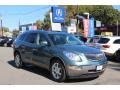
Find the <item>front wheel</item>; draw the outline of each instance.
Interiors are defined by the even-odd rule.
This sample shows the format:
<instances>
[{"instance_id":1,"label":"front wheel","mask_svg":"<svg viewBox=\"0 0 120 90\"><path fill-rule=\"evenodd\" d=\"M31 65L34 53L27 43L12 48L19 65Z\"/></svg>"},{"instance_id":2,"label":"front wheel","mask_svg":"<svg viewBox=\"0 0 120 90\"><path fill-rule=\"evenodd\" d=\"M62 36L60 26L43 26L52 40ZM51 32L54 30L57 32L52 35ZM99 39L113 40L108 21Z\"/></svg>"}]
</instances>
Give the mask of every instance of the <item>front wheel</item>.
<instances>
[{"instance_id":1,"label":"front wheel","mask_svg":"<svg viewBox=\"0 0 120 90\"><path fill-rule=\"evenodd\" d=\"M66 74L65 69L62 63L58 60L55 61L55 59L51 64L50 68L50 72L51 76L54 81L61 82L65 81L66 77Z\"/></svg>"},{"instance_id":2,"label":"front wheel","mask_svg":"<svg viewBox=\"0 0 120 90\"><path fill-rule=\"evenodd\" d=\"M17 68L22 68L23 67L23 63L21 59L21 57L19 53L16 53L14 57L15 64Z\"/></svg>"},{"instance_id":3,"label":"front wheel","mask_svg":"<svg viewBox=\"0 0 120 90\"><path fill-rule=\"evenodd\" d=\"M7 44L5 42L4 47L7 47Z\"/></svg>"}]
</instances>

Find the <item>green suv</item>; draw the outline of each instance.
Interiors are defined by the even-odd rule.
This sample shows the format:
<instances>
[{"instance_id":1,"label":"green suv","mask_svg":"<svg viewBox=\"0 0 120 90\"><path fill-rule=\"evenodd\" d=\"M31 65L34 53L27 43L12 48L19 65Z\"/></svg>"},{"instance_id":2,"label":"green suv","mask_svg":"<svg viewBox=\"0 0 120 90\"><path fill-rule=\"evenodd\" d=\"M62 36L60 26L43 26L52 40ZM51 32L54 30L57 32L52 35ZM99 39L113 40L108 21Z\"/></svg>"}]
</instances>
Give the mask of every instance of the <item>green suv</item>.
<instances>
[{"instance_id":1,"label":"green suv","mask_svg":"<svg viewBox=\"0 0 120 90\"><path fill-rule=\"evenodd\" d=\"M67 78L88 78L97 77L103 73L106 67L107 63L106 57L104 53L99 50L85 45L78 39L74 36L70 34L63 32L57 32L38 30L30 30L32 31L27 31L19 35L13 44L14 52L14 56L15 64L17 68L22 68L26 63L38 66L46 69L50 71L50 76L51 74L52 79L58 82L62 82L63 81Z\"/></svg>"}]
</instances>

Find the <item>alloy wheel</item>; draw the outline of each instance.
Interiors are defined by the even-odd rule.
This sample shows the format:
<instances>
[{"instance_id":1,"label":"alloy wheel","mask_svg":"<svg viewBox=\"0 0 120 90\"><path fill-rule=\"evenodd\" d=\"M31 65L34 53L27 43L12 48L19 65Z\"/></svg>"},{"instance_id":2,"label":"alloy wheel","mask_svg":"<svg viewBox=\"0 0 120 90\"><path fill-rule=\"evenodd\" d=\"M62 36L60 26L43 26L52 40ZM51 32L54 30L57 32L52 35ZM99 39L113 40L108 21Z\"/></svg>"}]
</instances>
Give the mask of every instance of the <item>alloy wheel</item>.
<instances>
[{"instance_id":1,"label":"alloy wheel","mask_svg":"<svg viewBox=\"0 0 120 90\"><path fill-rule=\"evenodd\" d=\"M59 63L54 63L52 66L52 74L55 79L60 79L62 74L62 69Z\"/></svg>"},{"instance_id":2,"label":"alloy wheel","mask_svg":"<svg viewBox=\"0 0 120 90\"><path fill-rule=\"evenodd\" d=\"M15 57L15 63L16 67L20 68L22 66L21 59L19 54L16 54Z\"/></svg>"}]
</instances>

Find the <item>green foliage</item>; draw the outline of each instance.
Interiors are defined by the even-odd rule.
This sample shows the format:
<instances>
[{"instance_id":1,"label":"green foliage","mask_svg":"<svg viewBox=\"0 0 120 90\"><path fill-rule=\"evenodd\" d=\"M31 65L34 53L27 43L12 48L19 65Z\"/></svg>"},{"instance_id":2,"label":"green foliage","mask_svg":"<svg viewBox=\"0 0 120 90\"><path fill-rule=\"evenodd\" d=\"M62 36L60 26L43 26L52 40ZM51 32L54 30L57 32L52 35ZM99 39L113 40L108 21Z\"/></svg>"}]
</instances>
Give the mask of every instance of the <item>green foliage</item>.
<instances>
[{"instance_id":1,"label":"green foliage","mask_svg":"<svg viewBox=\"0 0 120 90\"><path fill-rule=\"evenodd\" d=\"M50 12L46 13L44 20L42 24L42 29L47 30L51 27L50 18L50 13L48 13Z\"/></svg>"},{"instance_id":2,"label":"green foliage","mask_svg":"<svg viewBox=\"0 0 120 90\"><path fill-rule=\"evenodd\" d=\"M116 24L117 20L120 22L120 11L119 11L115 9L110 5L87 5L86 6L84 5L85 6L81 5L77 6L79 5L74 6L70 5L64 6L66 9L66 22L69 22L70 18L73 18L75 14L78 14L83 15L84 11L85 12L91 13L89 14L95 18L95 20L100 20L103 24L107 25L111 25L114 24L112 25Z\"/></svg>"},{"instance_id":3,"label":"green foliage","mask_svg":"<svg viewBox=\"0 0 120 90\"><path fill-rule=\"evenodd\" d=\"M38 29L48 30L51 26L50 18L50 14L51 13L47 12L43 21L39 20L36 21L37 29L40 30Z\"/></svg>"},{"instance_id":4,"label":"green foliage","mask_svg":"<svg viewBox=\"0 0 120 90\"><path fill-rule=\"evenodd\" d=\"M86 12L90 13L91 16L95 18L95 20L98 20L102 22L102 24L107 25L115 25L117 21L120 22L120 11L119 11L115 9L110 5L73 5L75 6L71 5L60 5L60 7L64 7L66 12L65 20L65 24L68 25L70 24L70 20L71 18L75 18L76 13L77 14L84 15L82 14ZM39 20L37 22L36 20L37 26L37 28L39 29L43 28L41 29L48 30L51 26L50 20L50 16L49 12L50 12L49 10L46 14L44 19L43 22Z\"/></svg>"},{"instance_id":5,"label":"green foliage","mask_svg":"<svg viewBox=\"0 0 120 90\"><path fill-rule=\"evenodd\" d=\"M36 22L37 28L38 30L42 29L42 23L44 23L40 20L37 20Z\"/></svg>"},{"instance_id":6,"label":"green foliage","mask_svg":"<svg viewBox=\"0 0 120 90\"><path fill-rule=\"evenodd\" d=\"M15 29L12 31L13 37L17 37L19 33L19 30Z\"/></svg>"},{"instance_id":7,"label":"green foliage","mask_svg":"<svg viewBox=\"0 0 120 90\"><path fill-rule=\"evenodd\" d=\"M5 32L9 32L9 28L5 27L2 27L3 31Z\"/></svg>"}]
</instances>

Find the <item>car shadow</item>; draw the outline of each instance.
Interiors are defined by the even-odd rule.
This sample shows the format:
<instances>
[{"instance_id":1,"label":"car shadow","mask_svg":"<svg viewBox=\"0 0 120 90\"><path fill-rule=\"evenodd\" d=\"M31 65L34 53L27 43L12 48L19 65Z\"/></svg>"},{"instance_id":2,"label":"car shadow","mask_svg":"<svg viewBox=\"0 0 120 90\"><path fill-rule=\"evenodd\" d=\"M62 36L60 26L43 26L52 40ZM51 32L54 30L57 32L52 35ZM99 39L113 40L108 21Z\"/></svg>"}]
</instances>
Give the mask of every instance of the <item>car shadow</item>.
<instances>
[{"instance_id":1,"label":"car shadow","mask_svg":"<svg viewBox=\"0 0 120 90\"><path fill-rule=\"evenodd\" d=\"M110 67L108 68L115 70L116 71L120 71L120 65L111 65L107 67Z\"/></svg>"},{"instance_id":2,"label":"car shadow","mask_svg":"<svg viewBox=\"0 0 120 90\"><path fill-rule=\"evenodd\" d=\"M107 60L115 63L120 63L120 61L118 61L114 58L116 57L108 56L107 55Z\"/></svg>"},{"instance_id":3,"label":"car shadow","mask_svg":"<svg viewBox=\"0 0 120 90\"><path fill-rule=\"evenodd\" d=\"M38 67L30 65L25 65L22 69L26 70L27 71L32 72L32 73L40 75L51 80L53 80L50 78L50 74L49 71L48 71L45 69ZM14 68L18 68L15 66L14 60L10 60L9 62L8 60L8 64L14 67Z\"/></svg>"},{"instance_id":4,"label":"car shadow","mask_svg":"<svg viewBox=\"0 0 120 90\"><path fill-rule=\"evenodd\" d=\"M32 72L32 73L40 75L46 78L48 78L48 79L53 81L50 76L50 74L48 70L38 67L30 65L25 65L25 67L21 68L27 71ZM84 82L91 81L99 77L94 77L96 78L91 78L77 79L68 79L63 83L74 83L77 82L75 83L80 82ZM16 67L14 61L15 60L12 60L8 61L8 64L14 67L15 69Z\"/></svg>"},{"instance_id":5,"label":"car shadow","mask_svg":"<svg viewBox=\"0 0 120 90\"><path fill-rule=\"evenodd\" d=\"M108 68L118 71L120 71L120 61L116 61L114 58L110 58L112 59L109 59L109 62L107 66Z\"/></svg>"},{"instance_id":6,"label":"car shadow","mask_svg":"<svg viewBox=\"0 0 120 90\"><path fill-rule=\"evenodd\" d=\"M93 78L86 78L74 79L68 79L63 83L74 83L81 82L85 82L92 81L98 78L99 77L95 77Z\"/></svg>"}]
</instances>

